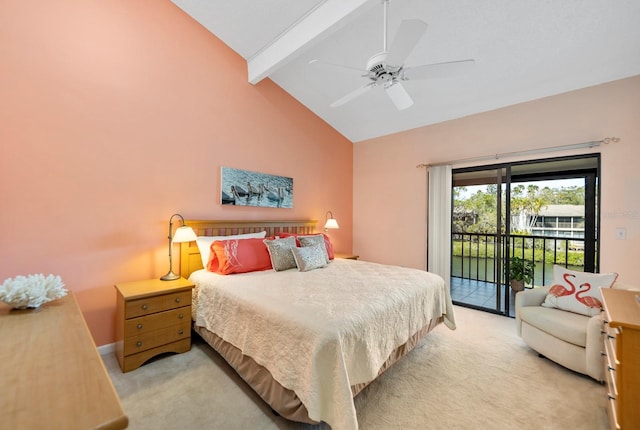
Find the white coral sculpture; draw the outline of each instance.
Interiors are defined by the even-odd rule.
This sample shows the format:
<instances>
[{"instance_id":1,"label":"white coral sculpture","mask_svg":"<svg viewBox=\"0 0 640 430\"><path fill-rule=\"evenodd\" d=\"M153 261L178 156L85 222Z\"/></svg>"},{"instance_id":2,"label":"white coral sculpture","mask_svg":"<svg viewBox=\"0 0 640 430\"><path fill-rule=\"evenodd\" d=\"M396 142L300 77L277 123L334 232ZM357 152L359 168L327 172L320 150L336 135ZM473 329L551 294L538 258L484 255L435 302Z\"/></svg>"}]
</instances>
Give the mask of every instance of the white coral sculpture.
<instances>
[{"instance_id":1,"label":"white coral sculpture","mask_svg":"<svg viewBox=\"0 0 640 430\"><path fill-rule=\"evenodd\" d=\"M0 301L7 303L13 308L17 309L36 308L47 302L64 297L68 293L60 277L50 274L46 277L42 274L24 276L20 275L13 278L6 279L0 287Z\"/></svg>"}]
</instances>

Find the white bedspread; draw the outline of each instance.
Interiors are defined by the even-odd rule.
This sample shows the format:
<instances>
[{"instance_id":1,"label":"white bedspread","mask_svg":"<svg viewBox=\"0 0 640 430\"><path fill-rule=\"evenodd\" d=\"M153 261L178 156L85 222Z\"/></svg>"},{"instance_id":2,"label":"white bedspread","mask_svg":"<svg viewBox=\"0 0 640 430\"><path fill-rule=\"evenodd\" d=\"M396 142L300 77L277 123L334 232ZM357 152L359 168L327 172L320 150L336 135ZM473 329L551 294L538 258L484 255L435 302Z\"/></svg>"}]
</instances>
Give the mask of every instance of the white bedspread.
<instances>
[{"instance_id":1,"label":"white bedspread","mask_svg":"<svg viewBox=\"0 0 640 430\"><path fill-rule=\"evenodd\" d=\"M294 391L307 409L312 420L328 422L333 430L356 430L358 426L350 385L372 381L390 353L431 320L444 316L446 325L454 330L455 323L450 296L441 277L424 271L358 261L336 259L325 268L306 272L292 270L277 272L272 270L223 276L202 270L193 273L190 278L197 285L194 294L194 321L238 348L266 368L281 385Z\"/></svg>"}]
</instances>

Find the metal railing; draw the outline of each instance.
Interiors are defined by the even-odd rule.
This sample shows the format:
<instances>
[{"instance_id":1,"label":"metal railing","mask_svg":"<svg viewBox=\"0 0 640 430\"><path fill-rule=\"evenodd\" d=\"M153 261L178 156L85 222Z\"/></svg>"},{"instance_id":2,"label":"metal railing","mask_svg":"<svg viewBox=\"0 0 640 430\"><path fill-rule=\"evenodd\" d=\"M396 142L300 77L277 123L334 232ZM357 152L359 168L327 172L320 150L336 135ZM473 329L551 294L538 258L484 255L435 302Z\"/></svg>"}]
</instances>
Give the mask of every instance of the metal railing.
<instances>
[{"instance_id":1,"label":"metal railing","mask_svg":"<svg viewBox=\"0 0 640 430\"><path fill-rule=\"evenodd\" d=\"M534 270L533 283L528 286L546 285L551 281L553 273L552 269L555 264L580 270L584 263L584 238L567 238L551 236L525 235L509 235L508 257L516 256L534 263ZM453 254L451 276L460 278L493 283L497 283L498 266L496 257L498 246L498 234L490 234L458 232L452 234ZM499 244L503 270L506 270L507 242L507 235L501 235ZM503 273L500 283L505 284L509 281Z\"/></svg>"}]
</instances>

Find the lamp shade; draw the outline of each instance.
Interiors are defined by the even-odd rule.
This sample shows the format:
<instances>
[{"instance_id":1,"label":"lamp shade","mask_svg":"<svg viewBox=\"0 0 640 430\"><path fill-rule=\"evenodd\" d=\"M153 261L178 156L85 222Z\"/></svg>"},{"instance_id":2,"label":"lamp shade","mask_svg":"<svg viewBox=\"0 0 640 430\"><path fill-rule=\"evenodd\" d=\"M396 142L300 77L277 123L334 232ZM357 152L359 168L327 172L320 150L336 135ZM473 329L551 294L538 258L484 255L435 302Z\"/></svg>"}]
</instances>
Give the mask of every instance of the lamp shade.
<instances>
[{"instance_id":1,"label":"lamp shade","mask_svg":"<svg viewBox=\"0 0 640 430\"><path fill-rule=\"evenodd\" d=\"M336 219L334 218L330 218L326 220L326 222L324 226L325 229L339 229L339 226Z\"/></svg>"},{"instance_id":2,"label":"lamp shade","mask_svg":"<svg viewBox=\"0 0 640 430\"><path fill-rule=\"evenodd\" d=\"M331 211L327 211L325 217L326 221L324 226L324 230L325 232L329 229L337 229L340 227L339 226Z\"/></svg>"},{"instance_id":3,"label":"lamp shade","mask_svg":"<svg viewBox=\"0 0 640 430\"><path fill-rule=\"evenodd\" d=\"M181 226L175 230L172 240L175 243L187 242L196 241L197 237L195 233L191 227L187 226Z\"/></svg>"}]
</instances>

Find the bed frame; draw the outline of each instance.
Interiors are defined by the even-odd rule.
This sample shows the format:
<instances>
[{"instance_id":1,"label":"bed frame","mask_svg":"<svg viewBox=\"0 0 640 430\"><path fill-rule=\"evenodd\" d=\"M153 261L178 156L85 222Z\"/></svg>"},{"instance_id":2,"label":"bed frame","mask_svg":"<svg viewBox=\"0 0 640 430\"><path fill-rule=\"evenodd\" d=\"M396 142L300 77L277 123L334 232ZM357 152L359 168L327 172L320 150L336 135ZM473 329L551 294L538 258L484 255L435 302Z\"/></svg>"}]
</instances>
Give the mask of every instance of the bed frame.
<instances>
[{"instance_id":1,"label":"bed frame","mask_svg":"<svg viewBox=\"0 0 640 430\"><path fill-rule=\"evenodd\" d=\"M222 236L251 233L267 231L267 236L277 236L278 233L283 232L302 234L311 234L316 233L317 220L283 221L221 221L199 220L186 220L185 224L193 229L197 236ZM199 250L195 242L181 243L180 262L181 260L180 275L186 279L196 270L202 269L203 267Z\"/></svg>"},{"instance_id":2,"label":"bed frame","mask_svg":"<svg viewBox=\"0 0 640 430\"><path fill-rule=\"evenodd\" d=\"M274 412L289 420L313 424L319 423L309 418L307 409L300 401L294 392L282 386L273 378L268 370L255 362L251 357L243 355L241 351L216 335L202 327L198 327L194 324L193 328L209 345L221 355L266 403L270 405ZM267 236L275 236L280 232L286 232L300 234L317 234L316 227L317 221L313 220L291 221L221 221L187 220L185 224L192 227L197 236L222 236L267 231ZM423 337L444 320L442 317L433 320L410 338L405 344L398 347L388 358L379 371L379 375L414 348ZM200 253L195 242L181 243L181 264L180 273L186 280L192 272L203 268ZM352 385L351 390L354 397L371 382Z\"/></svg>"}]
</instances>

